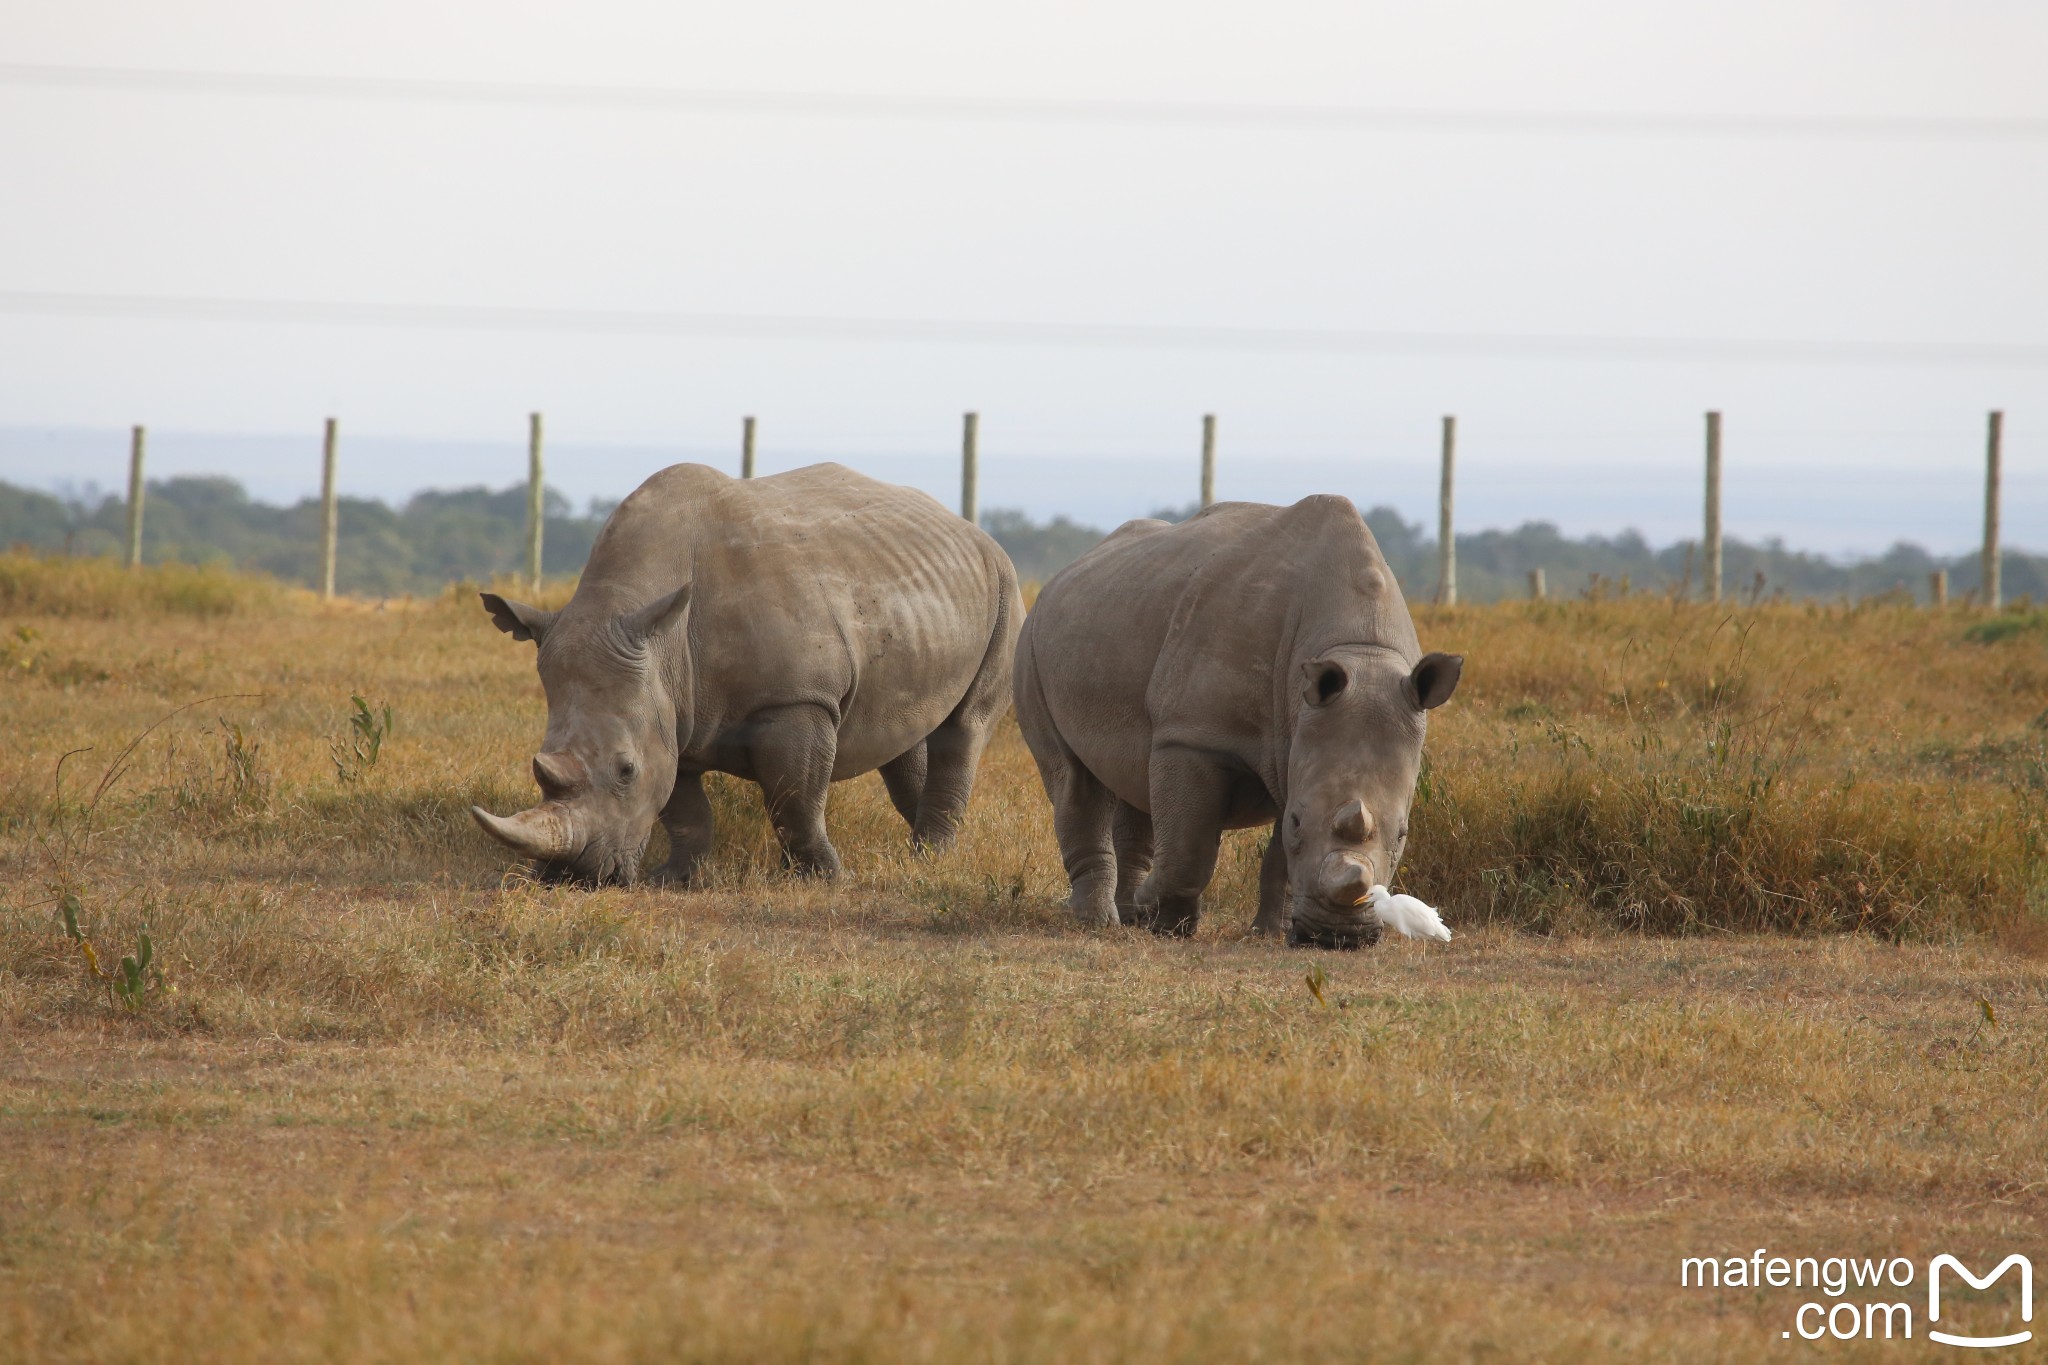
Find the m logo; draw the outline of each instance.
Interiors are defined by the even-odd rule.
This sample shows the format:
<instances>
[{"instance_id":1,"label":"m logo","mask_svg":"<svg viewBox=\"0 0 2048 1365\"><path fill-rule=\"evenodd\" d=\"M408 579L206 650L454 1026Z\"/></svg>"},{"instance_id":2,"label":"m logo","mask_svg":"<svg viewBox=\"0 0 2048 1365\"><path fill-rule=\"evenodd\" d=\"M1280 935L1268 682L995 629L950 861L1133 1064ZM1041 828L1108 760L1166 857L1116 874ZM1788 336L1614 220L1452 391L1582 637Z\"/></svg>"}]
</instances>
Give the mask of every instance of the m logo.
<instances>
[{"instance_id":1,"label":"m logo","mask_svg":"<svg viewBox=\"0 0 2048 1365\"><path fill-rule=\"evenodd\" d=\"M1987 1289L2011 1267L2019 1267L2021 1291L2021 1320L2030 1323L2032 1315L2032 1267L2028 1257L2015 1253L2000 1262L1994 1270L1980 1279L1951 1254L1937 1255L1930 1264L1928 1274L1929 1309L1928 1316L1930 1324L1940 1320L1941 1273L1944 1267L1951 1268L1972 1287L1979 1290ZM1997 1337L1978 1337L1949 1334L1929 1327L1929 1336L1933 1341L1956 1346L1990 1348L2022 1344L2032 1339L2032 1332L2028 1330Z\"/></svg>"}]
</instances>

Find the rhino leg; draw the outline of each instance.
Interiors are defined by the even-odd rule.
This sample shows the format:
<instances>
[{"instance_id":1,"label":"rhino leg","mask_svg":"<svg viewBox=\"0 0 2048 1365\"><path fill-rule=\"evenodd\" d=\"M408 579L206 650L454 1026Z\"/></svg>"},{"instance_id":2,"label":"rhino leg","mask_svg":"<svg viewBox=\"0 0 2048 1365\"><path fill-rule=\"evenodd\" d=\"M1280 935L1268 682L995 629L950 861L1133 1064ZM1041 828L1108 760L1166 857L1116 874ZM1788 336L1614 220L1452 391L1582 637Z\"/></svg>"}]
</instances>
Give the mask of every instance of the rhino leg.
<instances>
[{"instance_id":1,"label":"rhino leg","mask_svg":"<svg viewBox=\"0 0 2048 1365\"><path fill-rule=\"evenodd\" d=\"M841 862L827 835L824 817L836 750L837 730L833 718L816 706L801 705L763 711L750 719L754 737L748 748L753 772L763 792L767 811L788 865L799 873L834 878L841 872Z\"/></svg>"},{"instance_id":2,"label":"rhino leg","mask_svg":"<svg viewBox=\"0 0 2048 1365\"><path fill-rule=\"evenodd\" d=\"M915 833L919 810L927 778L927 747L921 742L897 758L881 766L880 771L886 791L894 807Z\"/></svg>"},{"instance_id":3,"label":"rhino leg","mask_svg":"<svg viewBox=\"0 0 2048 1365\"><path fill-rule=\"evenodd\" d=\"M1151 815L1128 803L1118 800L1115 807L1112 829L1116 860L1116 905L1120 919L1125 924L1145 923L1149 918L1149 910L1141 909L1138 898L1140 886L1153 866L1154 852L1154 831Z\"/></svg>"},{"instance_id":4,"label":"rhino leg","mask_svg":"<svg viewBox=\"0 0 2048 1365\"><path fill-rule=\"evenodd\" d=\"M1141 906L1150 911L1150 926L1156 933L1185 937L1193 934L1199 920L1200 896L1211 880L1220 850L1224 814L1228 807L1230 780L1209 758L1183 748L1154 749L1149 775L1155 833L1155 863L1138 896Z\"/></svg>"},{"instance_id":5,"label":"rhino leg","mask_svg":"<svg viewBox=\"0 0 2048 1365\"><path fill-rule=\"evenodd\" d=\"M714 840L714 823L711 808L703 788L701 773L681 773L678 777L673 794L658 818L668 836L670 848L666 861L649 876L651 882L691 887L698 884L702 865L711 853Z\"/></svg>"},{"instance_id":6,"label":"rhino leg","mask_svg":"<svg viewBox=\"0 0 2048 1365\"><path fill-rule=\"evenodd\" d=\"M1077 922L1086 927L1107 927L1120 923L1116 902L1116 860L1111 838L1115 796L1069 753L1063 765L1055 771L1042 773L1053 802L1055 831L1072 889L1069 904Z\"/></svg>"},{"instance_id":7,"label":"rhino leg","mask_svg":"<svg viewBox=\"0 0 2048 1365\"><path fill-rule=\"evenodd\" d=\"M913 843L916 848L943 850L951 845L968 804L989 725L956 713L929 735L923 746L926 756L926 773L913 832Z\"/></svg>"},{"instance_id":8,"label":"rhino leg","mask_svg":"<svg viewBox=\"0 0 2048 1365\"><path fill-rule=\"evenodd\" d=\"M1276 819L1261 861L1259 884L1259 907L1253 926L1254 932L1264 935L1285 935L1290 918L1287 899L1288 861L1282 835L1281 821Z\"/></svg>"}]
</instances>

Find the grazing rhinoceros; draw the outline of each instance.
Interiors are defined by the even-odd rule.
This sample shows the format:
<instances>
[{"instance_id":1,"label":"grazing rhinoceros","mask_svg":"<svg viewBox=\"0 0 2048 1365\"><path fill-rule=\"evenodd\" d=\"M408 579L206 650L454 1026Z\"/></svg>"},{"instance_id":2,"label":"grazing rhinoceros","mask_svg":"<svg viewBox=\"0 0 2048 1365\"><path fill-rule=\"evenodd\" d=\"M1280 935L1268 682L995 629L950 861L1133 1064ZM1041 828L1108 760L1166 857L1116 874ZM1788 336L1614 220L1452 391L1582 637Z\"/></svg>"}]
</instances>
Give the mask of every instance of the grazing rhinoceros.
<instances>
[{"instance_id":1,"label":"grazing rhinoceros","mask_svg":"<svg viewBox=\"0 0 2048 1365\"><path fill-rule=\"evenodd\" d=\"M1223 502L1176 526L1150 519L1128 523L1045 585L1026 622L1015 655L1018 720L1051 799L1075 915L1085 924L1143 922L1161 933L1191 934L1226 829L1274 825L1261 870L1257 928L1303 943L1350 947L1377 938L1367 890L1391 879L1403 850L1429 710L1446 702L1459 682L1463 657L1421 652L1402 594L1370 531L1348 499L1321 494L1287 507Z\"/></svg>"},{"instance_id":2,"label":"grazing rhinoceros","mask_svg":"<svg viewBox=\"0 0 2048 1365\"><path fill-rule=\"evenodd\" d=\"M1011 561L991 538L919 492L881 483L833 463L745 481L687 463L657 472L616 508L600 532L573 598L559 611L544 611L485 592L482 602L501 631L538 642L538 668L549 706L546 734L532 765L543 802L507 819L471 808L484 830L536 862L544 877L589 882L632 881L657 817L671 839L658 879L692 884L713 843L712 814L700 779L709 770L757 781L789 864L802 871L834 876L841 866L823 823L829 783L878 769L917 846L945 846L959 823L990 728L1008 704L1012 658L1022 610Z\"/></svg>"}]
</instances>

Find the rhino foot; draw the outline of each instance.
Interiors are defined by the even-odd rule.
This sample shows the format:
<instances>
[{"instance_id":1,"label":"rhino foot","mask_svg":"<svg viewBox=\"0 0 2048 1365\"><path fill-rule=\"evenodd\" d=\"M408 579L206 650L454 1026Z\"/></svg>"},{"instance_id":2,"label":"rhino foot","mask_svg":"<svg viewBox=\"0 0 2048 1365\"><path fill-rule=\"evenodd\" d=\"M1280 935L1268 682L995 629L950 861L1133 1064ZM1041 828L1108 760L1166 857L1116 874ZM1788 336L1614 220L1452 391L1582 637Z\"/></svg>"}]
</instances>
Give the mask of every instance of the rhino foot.
<instances>
[{"instance_id":1,"label":"rhino foot","mask_svg":"<svg viewBox=\"0 0 2048 1365\"><path fill-rule=\"evenodd\" d=\"M665 862L647 873L645 880L648 887L683 890L695 890L702 886L705 879L698 862L693 860L684 866Z\"/></svg>"},{"instance_id":2,"label":"rhino foot","mask_svg":"<svg viewBox=\"0 0 2048 1365\"><path fill-rule=\"evenodd\" d=\"M954 844L956 831L950 827L940 831L931 833L913 832L910 842L910 847L914 856L921 857L937 856L948 852Z\"/></svg>"},{"instance_id":3,"label":"rhino foot","mask_svg":"<svg viewBox=\"0 0 2048 1365\"><path fill-rule=\"evenodd\" d=\"M796 877L826 881L837 881L843 872L841 864L835 852L829 859L815 857L803 858L792 856L785 857L785 868Z\"/></svg>"},{"instance_id":4,"label":"rhino foot","mask_svg":"<svg viewBox=\"0 0 2048 1365\"><path fill-rule=\"evenodd\" d=\"M1077 923L1083 928L1111 928L1128 921L1121 920L1116 905L1108 899L1082 898L1077 896L1069 900L1069 907Z\"/></svg>"}]
</instances>

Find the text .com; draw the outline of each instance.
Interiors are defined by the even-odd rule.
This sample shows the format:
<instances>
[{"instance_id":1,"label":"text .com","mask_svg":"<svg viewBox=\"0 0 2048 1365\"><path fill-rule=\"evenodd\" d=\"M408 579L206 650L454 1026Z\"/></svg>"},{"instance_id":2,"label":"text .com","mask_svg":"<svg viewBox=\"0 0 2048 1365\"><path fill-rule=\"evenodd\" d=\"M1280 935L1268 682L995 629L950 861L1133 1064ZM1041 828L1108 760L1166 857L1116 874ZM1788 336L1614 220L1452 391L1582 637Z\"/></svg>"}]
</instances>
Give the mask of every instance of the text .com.
<instances>
[{"instance_id":1,"label":"text .com","mask_svg":"<svg viewBox=\"0 0 2048 1365\"><path fill-rule=\"evenodd\" d=\"M1689 1289L1787 1289L1816 1291L1831 1302L1810 1299L1793 1309L1793 1325L1780 1335L1808 1340L1911 1339L1915 1337L1915 1304L1924 1302L1926 1338L1940 1344L1984 1349L2020 1345L2032 1339L2033 1267L2026 1255L2010 1254L1982 1275L1951 1254L1936 1255L1927 1264L1925 1273L1909 1258L1785 1257L1761 1247L1747 1257L1688 1257L1680 1260L1681 1287ZM1960 1290L1987 1291L2010 1272L2016 1272L2019 1294L2017 1319L1999 1333L1943 1331L1941 1327L1945 1278L1951 1309ZM1870 1295L1914 1289L1917 1283L1925 1288L1909 1296L1883 1302ZM1858 1290L1856 1299L1843 1297Z\"/></svg>"}]
</instances>

